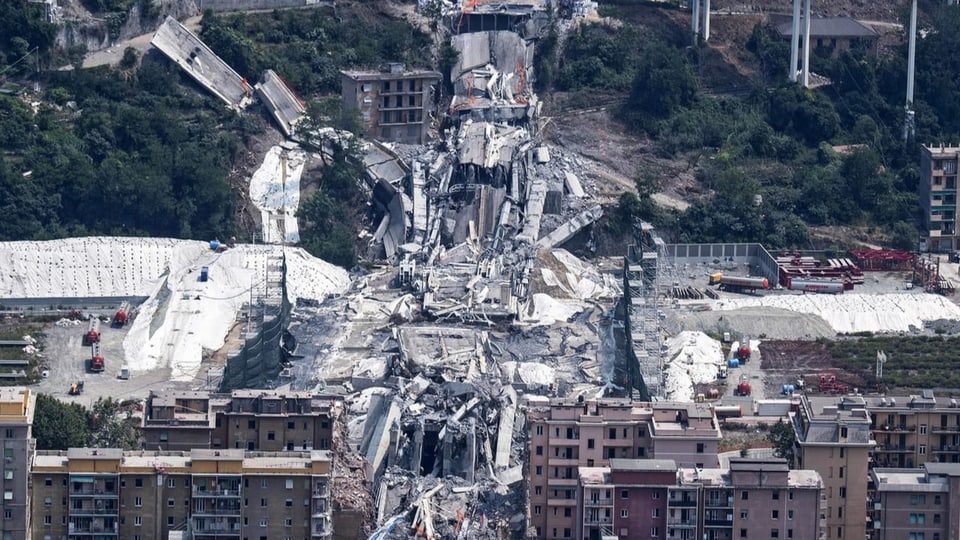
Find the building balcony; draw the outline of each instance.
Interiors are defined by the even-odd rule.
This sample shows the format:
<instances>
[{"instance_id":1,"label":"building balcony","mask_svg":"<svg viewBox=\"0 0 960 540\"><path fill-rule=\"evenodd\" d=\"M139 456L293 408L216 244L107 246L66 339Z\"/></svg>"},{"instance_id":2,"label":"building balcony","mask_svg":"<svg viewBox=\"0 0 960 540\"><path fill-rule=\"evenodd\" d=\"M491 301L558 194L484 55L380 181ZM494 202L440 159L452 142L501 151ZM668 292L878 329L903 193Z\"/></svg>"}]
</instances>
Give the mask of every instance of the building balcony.
<instances>
[{"instance_id":1,"label":"building balcony","mask_svg":"<svg viewBox=\"0 0 960 540\"><path fill-rule=\"evenodd\" d=\"M707 499L705 502L705 507L710 508L733 508L733 498L727 498L725 499Z\"/></svg>"},{"instance_id":2,"label":"building balcony","mask_svg":"<svg viewBox=\"0 0 960 540\"><path fill-rule=\"evenodd\" d=\"M576 458L558 457L553 457L548 459L548 466L570 466L577 467L581 465L580 460Z\"/></svg>"},{"instance_id":3,"label":"building balcony","mask_svg":"<svg viewBox=\"0 0 960 540\"><path fill-rule=\"evenodd\" d=\"M683 528L692 527L696 527L697 523L697 518L687 518L687 519L672 517L668 517L666 521L668 526L672 527ZM732 520L730 523L732 524Z\"/></svg>"},{"instance_id":4,"label":"building balcony","mask_svg":"<svg viewBox=\"0 0 960 540\"><path fill-rule=\"evenodd\" d=\"M577 499L573 498L549 498L546 503L549 508L554 506L561 507L575 507L577 504ZM595 505L585 500L584 507L605 507L607 506ZM612 503L608 506L613 507Z\"/></svg>"},{"instance_id":5,"label":"building balcony","mask_svg":"<svg viewBox=\"0 0 960 540\"><path fill-rule=\"evenodd\" d=\"M69 516L119 516L119 507L113 506L112 507L96 508L69 508Z\"/></svg>"},{"instance_id":6,"label":"building balcony","mask_svg":"<svg viewBox=\"0 0 960 540\"><path fill-rule=\"evenodd\" d=\"M938 447L934 447L932 451L935 453L937 453L960 452L960 445L943 445Z\"/></svg>"},{"instance_id":7,"label":"building balcony","mask_svg":"<svg viewBox=\"0 0 960 540\"><path fill-rule=\"evenodd\" d=\"M558 486L573 487L577 486L578 482L578 478L548 478L548 487Z\"/></svg>"},{"instance_id":8,"label":"building balcony","mask_svg":"<svg viewBox=\"0 0 960 540\"><path fill-rule=\"evenodd\" d=\"M218 523L198 524L195 520L192 527L194 535L206 534L207 535L231 535L235 534L239 535L241 530L241 525L239 521L228 523Z\"/></svg>"},{"instance_id":9,"label":"building balcony","mask_svg":"<svg viewBox=\"0 0 960 540\"><path fill-rule=\"evenodd\" d=\"M884 444L882 445L878 444L874 452L903 453L912 452L917 448L913 445L906 445Z\"/></svg>"},{"instance_id":10,"label":"building balcony","mask_svg":"<svg viewBox=\"0 0 960 540\"><path fill-rule=\"evenodd\" d=\"M698 504L696 499L670 499L668 502L668 506L673 507L694 507Z\"/></svg>"},{"instance_id":11,"label":"building balcony","mask_svg":"<svg viewBox=\"0 0 960 540\"><path fill-rule=\"evenodd\" d=\"M583 522L584 526L594 526L613 525L613 517L597 517L595 518L585 518Z\"/></svg>"},{"instance_id":12,"label":"building balcony","mask_svg":"<svg viewBox=\"0 0 960 540\"><path fill-rule=\"evenodd\" d=\"M194 510L191 515L197 517L209 516L214 517L218 516L231 517L235 517L239 518L241 514L240 507L236 508L213 508L198 510Z\"/></svg>"},{"instance_id":13,"label":"building balcony","mask_svg":"<svg viewBox=\"0 0 960 540\"><path fill-rule=\"evenodd\" d=\"M93 526L78 527L70 525L69 530L69 536L91 535L111 537L117 537L117 532L115 527L91 527Z\"/></svg>"},{"instance_id":14,"label":"building balcony","mask_svg":"<svg viewBox=\"0 0 960 540\"><path fill-rule=\"evenodd\" d=\"M202 489L197 486L193 486L192 493L194 497L209 497L213 498L224 497L240 497L240 489L214 489L208 490L205 488Z\"/></svg>"},{"instance_id":15,"label":"building balcony","mask_svg":"<svg viewBox=\"0 0 960 540\"><path fill-rule=\"evenodd\" d=\"M931 431L934 433L956 433L960 432L960 425L953 425L947 426L939 425L935 425L930 427Z\"/></svg>"},{"instance_id":16,"label":"building balcony","mask_svg":"<svg viewBox=\"0 0 960 540\"><path fill-rule=\"evenodd\" d=\"M71 489L68 495L72 498L92 498L115 499L119 496L116 491L110 491L99 489L83 489L75 490Z\"/></svg>"},{"instance_id":17,"label":"building balcony","mask_svg":"<svg viewBox=\"0 0 960 540\"><path fill-rule=\"evenodd\" d=\"M731 519L713 520L704 520L704 527L733 527L733 521L731 517Z\"/></svg>"},{"instance_id":18,"label":"building balcony","mask_svg":"<svg viewBox=\"0 0 960 540\"><path fill-rule=\"evenodd\" d=\"M916 426L912 426L905 424L884 424L877 427L876 431L880 431L896 433L912 433L916 431Z\"/></svg>"}]
</instances>

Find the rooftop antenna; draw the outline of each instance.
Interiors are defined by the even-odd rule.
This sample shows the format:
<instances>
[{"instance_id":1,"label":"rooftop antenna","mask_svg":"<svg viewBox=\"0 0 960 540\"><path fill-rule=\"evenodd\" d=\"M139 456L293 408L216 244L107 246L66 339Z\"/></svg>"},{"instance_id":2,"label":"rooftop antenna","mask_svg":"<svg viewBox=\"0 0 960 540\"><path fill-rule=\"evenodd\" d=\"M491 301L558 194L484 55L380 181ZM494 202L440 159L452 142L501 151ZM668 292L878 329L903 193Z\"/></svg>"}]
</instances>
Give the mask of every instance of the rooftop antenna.
<instances>
[{"instance_id":1,"label":"rooftop antenna","mask_svg":"<svg viewBox=\"0 0 960 540\"><path fill-rule=\"evenodd\" d=\"M915 119L915 113L913 109L914 93L915 65L915 57L917 25L917 0L912 0L911 13L909 32L908 57L908 67L904 125L903 136L903 140L907 141L910 137L914 135Z\"/></svg>"}]
</instances>

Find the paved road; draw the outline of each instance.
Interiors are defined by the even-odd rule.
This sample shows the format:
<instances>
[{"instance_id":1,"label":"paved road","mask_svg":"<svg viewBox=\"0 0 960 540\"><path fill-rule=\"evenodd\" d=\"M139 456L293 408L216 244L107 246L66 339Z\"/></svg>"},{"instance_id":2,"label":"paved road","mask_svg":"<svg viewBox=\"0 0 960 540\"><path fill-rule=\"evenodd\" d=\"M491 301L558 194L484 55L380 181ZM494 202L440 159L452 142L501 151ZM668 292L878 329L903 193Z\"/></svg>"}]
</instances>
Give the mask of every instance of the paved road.
<instances>
[{"instance_id":1,"label":"paved road","mask_svg":"<svg viewBox=\"0 0 960 540\"><path fill-rule=\"evenodd\" d=\"M149 33L134 37L117 43L110 48L89 53L85 58L83 64L84 69L103 65L115 65L120 62L127 47L132 47L138 51L141 55L151 47L150 42L155 32L149 32ZM195 33L199 33L201 16L194 16L182 22L188 29Z\"/></svg>"}]
</instances>

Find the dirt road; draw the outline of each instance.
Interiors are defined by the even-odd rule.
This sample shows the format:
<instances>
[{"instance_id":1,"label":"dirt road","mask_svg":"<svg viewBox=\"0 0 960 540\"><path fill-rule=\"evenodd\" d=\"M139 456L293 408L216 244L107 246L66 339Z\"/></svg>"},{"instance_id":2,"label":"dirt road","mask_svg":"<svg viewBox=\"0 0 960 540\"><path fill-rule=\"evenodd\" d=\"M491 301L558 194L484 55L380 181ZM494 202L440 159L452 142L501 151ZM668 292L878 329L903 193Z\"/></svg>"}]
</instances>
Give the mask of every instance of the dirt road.
<instances>
[{"instance_id":1,"label":"dirt road","mask_svg":"<svg viewBox=\"0 0 960 540\"><path fill-rule=\"evenodd\" d=\"M90 68L103 65L117 65L121 60L127 47L132 47L138 51L141 56L151 47L150 42L155 32L151 32L119 42L107 49L90 53L85 58L83 64L83 68ZM182 23L190 30L196 33L200 31L200 22L203 16L193 16Z\"/></svg>"}]
</instances>

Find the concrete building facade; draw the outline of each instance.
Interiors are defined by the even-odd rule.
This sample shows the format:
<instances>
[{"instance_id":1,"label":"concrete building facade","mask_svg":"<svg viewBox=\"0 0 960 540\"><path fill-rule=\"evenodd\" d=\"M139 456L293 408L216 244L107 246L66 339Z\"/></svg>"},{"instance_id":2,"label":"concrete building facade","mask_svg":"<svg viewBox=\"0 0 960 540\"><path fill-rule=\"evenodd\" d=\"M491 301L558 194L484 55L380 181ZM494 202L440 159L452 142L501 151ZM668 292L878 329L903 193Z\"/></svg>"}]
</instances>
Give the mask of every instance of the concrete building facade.
<instances>
[{"instance_id":1,"label":"concrete building facade","mask_svg":"<svg viewBox=\"0 0 960 540\"><path fill-rule=\"evenodd\" d=\"M195 448L226 448L268 452L324 450L329 449L332 441L334 408L342 406L342 398L319 396L305 392L280 392L257 390L236 390L229 394L213 394L205 392L181 391L150 394L145 407L142 426L146 450L189 450Z\"/></svg>"},{"instance_id":2,"label":"concrete building facade","mask_svg":"<svg viewBox=\"0 0 960 540\"><path fill-rule=\"evenodd\" d=\"M832 56L837 56L842 52L857 48L873 55L877 54L877 42L879 38L879 33L861 22L848 17L810 17L810 41L813 48L829 50ZM776 26L776 31L782 40L791 41L793 27L791 22L784 22ZM799 39L800 48L803 49L803 34Z\"/></svg>"},{"instance_id":3,"label":"concrete building facade","mask_svg":"<svg viewBox=\"0 0 960 540\"><path fill-rule=\"evenodd\" d=\"M0 430L4 459L4 472L0 485L3 495L3 507L2 540L12 540L26 537L31 517L29 483L30 462L35 446L32 430L37 396L28 389L16 387L0 388Z\"/></svg>"},{"instance_id":4,"label":"concrete building facade","mask_svg":"<svg viewBox=\"0 0 960 540\"><path fill-rule=\"evenodd\" d=\"M870 540L944 540L960 538L960 463L925 463L921 469L896 469L876 468L871 473L871 483L875 489L871 503L869 536Z\"/></svg>"},{"instance_id":5,"label":"concrete building facade","mask_svg":"<svg viewBox=\"0 0 960 540\"><path fill-rule=\"evenodd\" d=\"M880 468L915 468L929 462L950 463L960 463L960 405L955 398L937 398L932 390L924 390L921 394L885 397L865 397L872 418L871 429L877 445L874 451L873 466Z\"/></svg>"},{"instance_id":6,"label":"concrete building facade","mask_svg":"<svg viewBox=\"0 0 960 540\"><path fill-rule=\"evenodd\" d=\"M796 435L796 467L818 471L823 481L826 503L821 516L825 520L824 537L833 540L861 540L866 534L867 477L871 455L876 444L872 437L870 416L864 398L860 396L844 396L840 398L803 396L796 411L790 413L790 419Z\"/></svg>"},{"instance_id":7,"label":"concrete building facade","mask_svg":"<svg viewBox=\"0 0 960 540\"><path fill-rule=\"evenodd\" d=\"M607 467L612 459L668 458L685 467L714 468L719 466L717 455L721 434L712 409L701 404L660 402L654 403L639 403L624 399L612 399L596 401L577 401L530 396L526 401L529 436L528 444L529 458L526 474L528 483L530 524L537 538L574 538L579 525L575 510L579 481L579 467Z\"/></svg>"},{"instance_id":8,"label":"concrete building facade","mask_svg":"<svg viewBox=\"0 0 960 540\"><path fill-rule=\"evenodd\" d=\"M673 460L651 459L611 459L609 467L580 467L575 538L586 540L599 540L610 537L625 540L641 539L728 540L735 538L786 538L798 540L818 540L821 535L820 510L822 499L822 481L814 470L790 470L784 459L732 459L729 469L678 468ZM546 538L563 538L562 532L549 523ZM547 521L554 520L551 512Z\"/></svg>"},{"instance_id":9,"label":"concrete building facade","mask_svg":"<svg viewBox=\"0 0 960 540\"><path fill-rule=\"evenodd\" d=\"M925 240L927 250L933 252L946 252L960 249L957 230L957 176L960 165L960 146L925 146L921 150L919 190L919 198L922 211L923 226L921 232L921 241Z\"/></svg>"},{"instance_id":10,"label":"concrete building facade","mask_svg":"<svg viewBox=\"0 0 960 540\"><path fill-rule=\"evenodd\" d=\"M118 449L77 448L62 452L40 451L34 457L32 474L33 494L31 503L34 520L31 535L32 539L137 540L168 538L177 531L190 531L192 540L231 540L276 538L321 540L331 538L329 492L331 454L325 451L268 453L230 449L218 450L197 449L189 452L124 452Z\"/></svg>"},{"instance_id":11,"label":"concrete building facade","mask_svg":"<svg viewBox=\"0 0 960 540\"><path fill-rule=\"evenodd\" d=\"M427 132L430 122L430 113L434 99L434 86L442 79L439 72L423 70L406 71L400 64L391 64L387 71L341 71L342 88L341 93L344 110L358 111L367 136L375 139L410 144L423 144L428 138Z\"/></svg>"}]
</instances>

